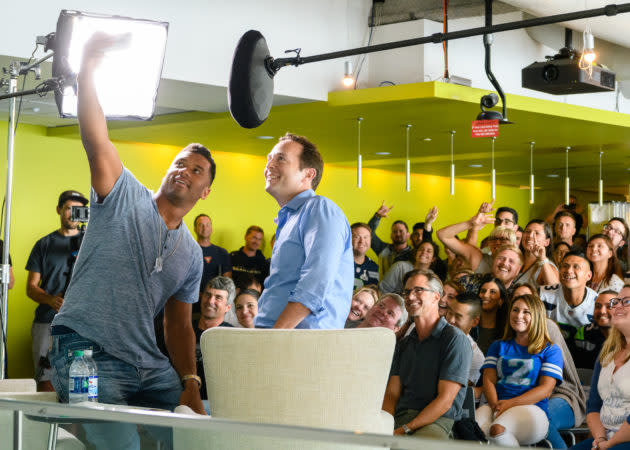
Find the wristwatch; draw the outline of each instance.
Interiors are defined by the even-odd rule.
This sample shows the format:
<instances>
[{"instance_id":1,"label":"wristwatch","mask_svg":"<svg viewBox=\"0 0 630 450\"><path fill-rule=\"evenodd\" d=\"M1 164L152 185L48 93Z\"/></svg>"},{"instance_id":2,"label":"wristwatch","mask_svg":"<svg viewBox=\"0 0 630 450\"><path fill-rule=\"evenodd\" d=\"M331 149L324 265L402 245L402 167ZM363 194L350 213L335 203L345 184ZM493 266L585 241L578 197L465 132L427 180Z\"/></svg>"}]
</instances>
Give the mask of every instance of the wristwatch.
<instances>
[{"instance_id":1,"label":"wristwatch","mask_svg":"<svg viewBox=\"0 0 630 450\"><path fill-rule=\"evenodd\" d=\"M406 435L410 435L414 433L413 432L406 424L403 424L402 427Z\"/></svg>"}]
</instances>

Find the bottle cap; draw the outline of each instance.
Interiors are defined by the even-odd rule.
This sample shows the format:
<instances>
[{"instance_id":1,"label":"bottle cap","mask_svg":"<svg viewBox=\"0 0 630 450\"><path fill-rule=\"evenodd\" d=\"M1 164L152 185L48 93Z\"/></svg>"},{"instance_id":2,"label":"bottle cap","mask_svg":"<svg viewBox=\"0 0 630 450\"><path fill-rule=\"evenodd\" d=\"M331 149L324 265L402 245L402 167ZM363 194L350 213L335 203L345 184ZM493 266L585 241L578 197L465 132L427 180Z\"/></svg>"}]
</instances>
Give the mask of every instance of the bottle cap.
<instances>
[{"instance_id":1,"label":"bottle cap","mask_svg":"<svg viewBox=\"0 0 630 450\"><path fill-rule=\"evenodd\" d=\"M73 356L76 357L82 357L84 355L84 351L82 350L76 350L73 352Z\"/></svg>"}]
</instances>

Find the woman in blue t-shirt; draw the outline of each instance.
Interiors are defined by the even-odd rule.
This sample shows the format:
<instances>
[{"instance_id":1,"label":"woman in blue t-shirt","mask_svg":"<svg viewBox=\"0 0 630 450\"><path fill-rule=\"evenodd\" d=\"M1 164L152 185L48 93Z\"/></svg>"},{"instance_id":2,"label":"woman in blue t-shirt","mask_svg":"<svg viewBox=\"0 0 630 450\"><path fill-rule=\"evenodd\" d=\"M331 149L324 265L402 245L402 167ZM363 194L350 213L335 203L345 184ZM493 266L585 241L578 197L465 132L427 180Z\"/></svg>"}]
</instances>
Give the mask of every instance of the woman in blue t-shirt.
<instances>
[{"instance_id":1,"label":"woman in blue t-shirt","mask_svg":"<svg viewBox=\"0 0 630 450\"><path fill-rule=\"evenodd\" d=\"M483 390L488 403L477 410L477 422L493 444L504 446L514 446L534 444L545 438L548 430L547 401L556 383L562 381L562 354L560 348L552 343L548 334L544 307L540 299L534 295L524 295L513 298L508 311L508 322L502 339L491 344L483 366Z\"/></svg>"}]
</instances>

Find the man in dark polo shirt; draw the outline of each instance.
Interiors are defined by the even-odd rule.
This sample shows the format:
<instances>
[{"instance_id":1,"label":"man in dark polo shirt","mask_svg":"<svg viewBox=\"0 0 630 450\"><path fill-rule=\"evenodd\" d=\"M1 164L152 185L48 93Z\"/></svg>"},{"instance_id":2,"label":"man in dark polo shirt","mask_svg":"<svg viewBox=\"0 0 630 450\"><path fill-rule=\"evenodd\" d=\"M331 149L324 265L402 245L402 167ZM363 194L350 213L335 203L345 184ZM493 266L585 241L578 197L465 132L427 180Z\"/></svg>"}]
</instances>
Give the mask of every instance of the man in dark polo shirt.
<instances>
[{"instance_id":1,"label":"man in dark polo shirt","mask_svg":"<svg viewBox=\"0 0 630 450\"><path fill-rule=\"evenodd\" d=\"M202 250L204 263L203 264L203 270L202 279L200 285L200 292L202 292L208 282L216 276L224 276L232 278L232 268L229 253L223 248L211 243L211 236L213 231L212 220L205 214L199 214L194 221L194 229L198 243ZM193 304L193 312L198 312L199 308L198 303Z\"/></svg>"},{"instance_id":2,"label":"man in dark polo shirt","mask_svg":"<svg viewBox=\"0 0 630 450\"><path fill-rule=\"evenodd\" d=\"M394 434L400 435L404 434L437 439L448 439L454 422L461 418L462 406L464 400L472 354L471 346L463 332L449 324L438 314L438 302L442 294L442 285L439 279L433 272L416 269L405 275L403 295L407 311L414 321L415 329L398 344L394 356L392 366L383 404L383 409L393 415L395 420Z\"/></svg>"}]
</instances>

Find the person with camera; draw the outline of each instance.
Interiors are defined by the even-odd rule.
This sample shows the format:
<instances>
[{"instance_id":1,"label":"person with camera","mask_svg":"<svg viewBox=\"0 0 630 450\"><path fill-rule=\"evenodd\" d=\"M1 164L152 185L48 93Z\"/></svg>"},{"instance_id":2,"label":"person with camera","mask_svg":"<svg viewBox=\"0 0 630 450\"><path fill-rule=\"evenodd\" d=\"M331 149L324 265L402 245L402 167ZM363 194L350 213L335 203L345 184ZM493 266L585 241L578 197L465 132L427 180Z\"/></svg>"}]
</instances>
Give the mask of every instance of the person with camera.
<instances>
[{"instance_id":1,"label":"person with camera","mask_svg":"<svg viewBox=\"0 0 630 450\"><path fill-rule=\"evenodd\" d=\"M31 330L32 340L32 354L38 391L54 391L53 387L50 381L50 364L47 356L51 329L51 322L63 304L66 289L69 283L81 236L78 221L73 221L71 215L73 206L84 207L89 202L80 192L73 190L67 190L60 194L56 210L60 217L60 228L43 237L36 242L27 261L26 268L28 274L26 290L27 296L38 304Z\"/></svg>"}]
</instances>

